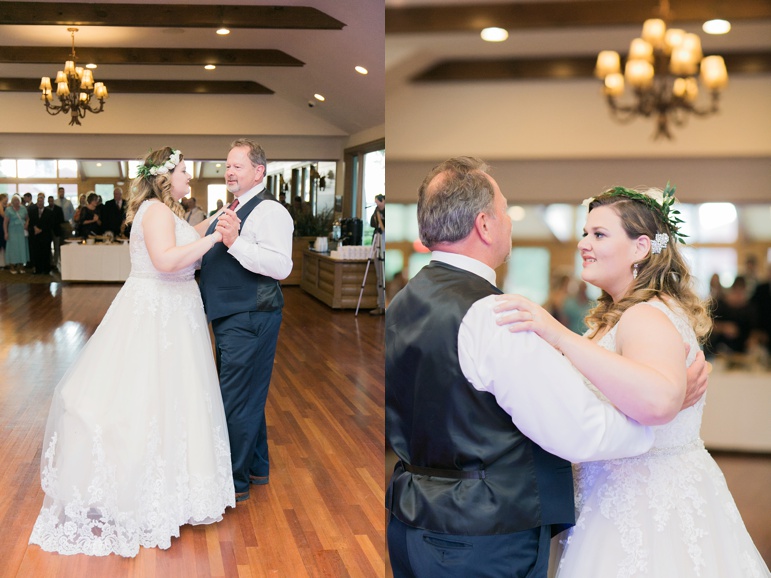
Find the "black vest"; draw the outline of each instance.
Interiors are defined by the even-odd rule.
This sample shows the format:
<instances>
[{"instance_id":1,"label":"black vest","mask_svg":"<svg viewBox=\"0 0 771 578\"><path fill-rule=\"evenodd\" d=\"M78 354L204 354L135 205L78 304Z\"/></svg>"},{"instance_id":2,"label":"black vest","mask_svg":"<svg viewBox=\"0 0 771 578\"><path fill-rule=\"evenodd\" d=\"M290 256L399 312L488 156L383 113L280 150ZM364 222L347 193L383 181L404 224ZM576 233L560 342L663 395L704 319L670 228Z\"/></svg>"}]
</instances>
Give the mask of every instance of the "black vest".
<instances>
[{"instance_id":1,"label":"black vest","mask_svg":"<svg viewBox=\"0 0 771 578\"><path fill-rule=\"evenodd\" d=\"M200 279L200 290L208 321L211 321L237 313L249 311L271 311L283 308L284 302L279 281L247 270L228 251L228 247L222 243L218 243L205 254L202 260ZM264 201L275 200L271 194L264 190L240 208L238 215L243 224L258 204ZM216 220L209 228L207 234L212 233L216 225Z\"/></svg>"},{"instance_id":2,"label":"black vest","mask_svg":"<svg viewBox=\"0 0 771 578\"><path fill-rule=\"evenodd\" d=\"M386 439L399 458L389 485L385 503L394 516L409 526L455 535L485 535L511 533L549 524L555 533L575 523L571 463L546 452L522 434L490 393L476 391L463 375L458 358L458 334L462 319L477 300L501 292L478 275L438 262L433 262L421 270L393 300L386 317ZM413 473L404 468L450 470L436 475Z\"/></svg>"}]
</instances>

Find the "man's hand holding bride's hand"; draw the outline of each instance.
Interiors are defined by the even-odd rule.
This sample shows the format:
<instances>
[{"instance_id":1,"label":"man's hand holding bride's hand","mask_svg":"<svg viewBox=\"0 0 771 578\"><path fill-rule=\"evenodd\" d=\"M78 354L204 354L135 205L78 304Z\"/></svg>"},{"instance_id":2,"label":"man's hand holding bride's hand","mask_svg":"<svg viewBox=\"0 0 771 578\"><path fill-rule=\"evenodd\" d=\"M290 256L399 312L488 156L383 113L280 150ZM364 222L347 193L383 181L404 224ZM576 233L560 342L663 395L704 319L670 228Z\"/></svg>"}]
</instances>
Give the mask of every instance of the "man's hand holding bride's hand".
<instances>
[{"instance_id":1,"label":"man's hand holding bride's hand","mask_svg":"<svg viewBox=\"0 0 771 578\"><path fill-rule=\"evenodd\" d=\"M239 225L241 221L237 216L235 212L229 209L225 209L220 216L215 231L219 232L222 236L222 241L228 248L232 246L239 234Z\"/></svg>"},{"instance_id":2,"label":"man's hand holding bride's hand","mask_svg":"<svg viewBox=\"0 0 771 578\"><path fill-rule=\"evenodd\" d=\"M508 325L509 332L533 331L555 348L560 350L560 343L564 334L572 332L558 321L542 307L520 295L505 294L496 297L497 304L493 310L497 314L496 323L501 326Z\"/></svg>"}]
</instances>

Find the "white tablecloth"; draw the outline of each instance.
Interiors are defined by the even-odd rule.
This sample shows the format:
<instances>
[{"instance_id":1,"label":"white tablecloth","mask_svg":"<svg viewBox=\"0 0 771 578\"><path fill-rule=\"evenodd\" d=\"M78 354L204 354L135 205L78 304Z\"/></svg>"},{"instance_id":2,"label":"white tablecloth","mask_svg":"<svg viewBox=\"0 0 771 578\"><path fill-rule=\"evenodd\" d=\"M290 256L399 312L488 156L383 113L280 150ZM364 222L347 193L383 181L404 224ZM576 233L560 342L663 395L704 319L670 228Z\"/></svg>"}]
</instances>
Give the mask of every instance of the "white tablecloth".
<instances>
[{"instance_id":1,"label":"white tablecloth","mask_svg":"<svg viewBox=\"0 0 771 578\"><path fill-rule=\"evenodd\" d=\"M707 394L707 404L705 408L701 434L708 449L732 450L762 452L771 452L771 372L716 371L709 375Z\"/></svg>"},{"instance_id":2,"label":"white tablecloth","mask_svg":"<svg viewBox=\"0 0 771 578\"><path fill-rule=\"evenodd\" d=\"M87 245L68 243L61 246L61 272L63 281L126 281L131 269L128 243L124 244L99 244Z\"/></svg>"}]
</instances>

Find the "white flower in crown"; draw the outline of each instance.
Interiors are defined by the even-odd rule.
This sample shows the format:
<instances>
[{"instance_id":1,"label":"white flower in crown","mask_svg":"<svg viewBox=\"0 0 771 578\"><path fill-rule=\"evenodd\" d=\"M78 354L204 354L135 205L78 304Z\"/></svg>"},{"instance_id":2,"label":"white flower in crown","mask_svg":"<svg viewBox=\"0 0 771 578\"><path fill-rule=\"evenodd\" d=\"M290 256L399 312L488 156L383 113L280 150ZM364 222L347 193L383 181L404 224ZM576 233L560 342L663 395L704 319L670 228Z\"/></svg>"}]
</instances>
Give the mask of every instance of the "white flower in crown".
<instances>
[{"instance_id":1,"label":"white flower in crown","mask_svg":"<svg viewBox=\"0 0 771 578\"><path fill-rule=\"evenodd\" d=\"M582 206L589 207L591 203L595 200L595 197L590 197L588 198L583 200L582 202Z\"/></svg>"},{"instance_id":2,"label":"white flower in crown","mask_svg":"<svg viewBox=\"0 0 771 578\"><path fill-rule=\"evenodd\" d=\"M669 241L669 235L665 233L657 233L655 237L651 242L651 250L652 254L659 254L667 245Z\"/></svg>"}]
</instances>

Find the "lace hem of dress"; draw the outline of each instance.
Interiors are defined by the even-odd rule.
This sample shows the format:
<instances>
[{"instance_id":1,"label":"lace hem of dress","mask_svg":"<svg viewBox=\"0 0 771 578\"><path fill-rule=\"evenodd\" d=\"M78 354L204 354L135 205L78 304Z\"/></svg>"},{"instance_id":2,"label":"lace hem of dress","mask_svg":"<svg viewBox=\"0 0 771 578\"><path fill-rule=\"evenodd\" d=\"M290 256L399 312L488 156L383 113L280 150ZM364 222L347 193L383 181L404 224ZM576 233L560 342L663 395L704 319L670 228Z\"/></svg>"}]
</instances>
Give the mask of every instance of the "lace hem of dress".
<instances>
[{"instance_id":1,"label":"lace hem of dress","mask_svg":"<svg viewBox=\"0 0 771 578\"><path fill-rule=\"evenodd\" d=\"M153 420L145 444L146 457L142 477L133 483L118 479L115 464L109 462L104 450L101 427L95 426L92 443L92 475L88 481L69 488L62 488L55 462L58 435L55 431L46 450L41 480L47 498L31 533L30 544L38 544L43 550L67 555L80 553L96 556L116 554L126 557L136 556L140 546L169 549L172 537L178 537L181 525L214 523L221 520L225 508L235 506L229 449L225 440L227 434L214 426L211 433L217 469L209 475L189 474L190 455L186 437L183 433L175 444L176 454L169 464L162 454L158 422ZM132 488L135 498L127 501L123 492Z\"/></svg>"}]
</instances>

